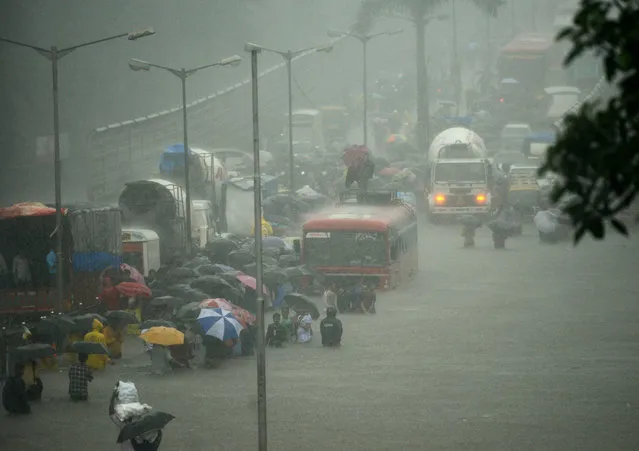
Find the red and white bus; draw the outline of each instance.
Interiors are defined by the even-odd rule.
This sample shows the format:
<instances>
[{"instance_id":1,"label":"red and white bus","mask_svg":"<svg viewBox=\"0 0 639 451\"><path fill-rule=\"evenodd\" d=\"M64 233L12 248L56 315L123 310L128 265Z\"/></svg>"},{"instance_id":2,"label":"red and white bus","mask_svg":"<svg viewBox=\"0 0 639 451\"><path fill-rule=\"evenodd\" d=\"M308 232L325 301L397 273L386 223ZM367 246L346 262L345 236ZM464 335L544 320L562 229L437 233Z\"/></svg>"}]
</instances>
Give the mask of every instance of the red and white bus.
<instances>
[{"instance_id":1,"label":"red and white bus","mask_svg":"<svg viewBox=\"0 0 639 451\"><path fill-rule=\"evenodd\" d=\"M519 82L527 89L540 92L548 86L562 86L566 84L562 63L565 52L562 46L556 44L553 35L535 33L526 33L517 36L501 49L498 66L499 75L500 79L513 79Z\"/></svg>"},{"instance_id":2,"label":"red and white bus","mask_svg":"<svg viewBox=\"0 0 639 451\"><path fill-rule=\"evenodd\" d=\"M380 289L396 288L416 274L418 269L418 232L417 215L412 207L400 201L395 201L386 205L343 204L315 214L304 223L301 246L303 263L308 267L324 275L328 284L335 283L342 286L362 279L367 284L374 284Z\"/></svg>"}]
</instances>

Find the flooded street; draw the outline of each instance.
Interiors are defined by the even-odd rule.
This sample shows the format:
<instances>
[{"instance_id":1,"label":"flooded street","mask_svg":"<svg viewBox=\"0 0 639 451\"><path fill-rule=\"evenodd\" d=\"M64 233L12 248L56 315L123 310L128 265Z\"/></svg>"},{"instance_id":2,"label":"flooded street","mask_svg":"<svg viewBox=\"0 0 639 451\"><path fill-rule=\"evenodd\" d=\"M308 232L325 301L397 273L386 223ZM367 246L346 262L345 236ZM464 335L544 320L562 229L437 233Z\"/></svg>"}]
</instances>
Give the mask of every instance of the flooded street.
<instances>
[{"instance_id":1,"label":"flooded street","mask_svg":"<svg viewBox=\"0 0 639 451\"><path fill-rule=\"evenodd\" d=\"M341 350L321 349L318 335L310 346L299 345L267 350L269 445L272 450L551 450L633 450L639 447L636 375L639 371L639 330L637 326L639 281L636 275L638 243L610 235L603 244L586 241L574 250L570 245L542 246L529 225L523 237L508 240L506 251L494 251L487 230L480 230L475 250L462 249L458 226L423 226L420 233L420 277L399 290L378 296L378 315L341 315L345 331ZM33 450L74 450L75 436L82 435L83 449L116 450L117 430L107 416L108 398L118 378L133 380L138 386L142 401L177 417L166 429L162 450L240 450L257 449L255 358L229 360L221 369L187 371L165 377L148 377L144 368L148 361L137 339L129 339L123 360L99 375L90 387L90 403L72 405L67 399L67 373L45 373L44 401L26 418L3 417L0 423L2 449Z\"/></svg>"}]
</instances>

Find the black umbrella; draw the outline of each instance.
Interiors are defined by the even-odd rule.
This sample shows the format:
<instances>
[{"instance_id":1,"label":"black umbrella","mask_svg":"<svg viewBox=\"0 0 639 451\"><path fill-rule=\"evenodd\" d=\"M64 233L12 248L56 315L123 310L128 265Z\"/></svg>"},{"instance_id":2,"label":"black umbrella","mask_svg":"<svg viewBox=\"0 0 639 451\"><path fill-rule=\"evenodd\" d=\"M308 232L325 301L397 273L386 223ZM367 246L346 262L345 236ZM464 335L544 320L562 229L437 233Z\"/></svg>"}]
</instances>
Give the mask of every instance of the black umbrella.
<instances>
[{"instance_id":1,"label":"black umbrella","mask_svg":"<svg viewBox=\"0 0 639 451\"><path fill-rule=\"evenodd\" d=\"M460 218L460 221L464 226L469 227L473 227L477 228L481 227L482 223L480 219L475 216L467 215L465 215Z\"/></svg>"},{"instance_id":2,"label":"black umbrella","mask_svg":"<svg viewBox=\"0 0 639 451\"><path fill-rule=\"evenodd\" d=\"M302 294L298 293L291 293L284 296L284 302L292 309L298 313L309 313L314 320L318 319L320 317L320 313L318 309L312 301L306 296Z\"/></svg>"},{"instance_id":3,"label":"black umbrella","mask_svg":"<svg viewBox=\"0 0 639 451\"><path fill-rule=\"evenodd\" d=\"M170 283L178 283L186 279L192 279L197 278L198 274L196 273L194 269L182 267L174 268L169 270L167 274L167 278Z\"/></svg>"},{"instance_id":4,"label":"black umbrella","mask_svg":"<svg viewBox=\"0 0 639 451\"><path fill-rule=\"evenodd\" d=\"M151 320L147 320L140 324L140 330L143 330L148 329L152 327L165 327L176 328L176 326L173 322L166 320L157 319L153 319Z\"/></svg>"},{"instance_id":5,"label":"black umbrella","mask_svg":"<svg viewBox=\"0 0 639 451\"><path fill-rule=\"evenodd\" d=\"M149 303L150 305L156 307L162 307L177 308L189 302L181 298L173 296L162 296L152 299Z\"/></svg>"},{"instance_id":6,"label":"black umbrella","mask_svg":"<svg viewBox=\"0 0 639 451\"><path fill-rule=\"evenodd\" d=\"M253 277L256 277L257 273L257 266L255 263L251 263L246 265L242 268L244 269L244 273Z\"/></svg>"},{"instance_id":7,"label":"black umbrella","mask_svg":"<svg viewBox=\"0 0 639 451\"><path fill-rule=\"evenodd\" d=\"M61 316L55 316L53 317L46 317L39 320L34 326L34 328L38 334L60 335L64 335L75 328L75 324L73 320L67 317Z\"/></svg>"},{"instance_id":8,"label":"black umbrella","mask_svg":"<svg viewBox=\"0 0 639 451\"><path fill-rule=\"evenodd\" d=\"M139 419L131 423L125 425L121 430L116 443L121 443L149 432L163 429L167 424L175 418L173 415L163 412L157 411L153 411L144 415Z\"/></svg>"},{"instance_id":9,"label":"black umbrella","mask_svg":"<svg viewBox=\"0 0 639 451\"><path fill-rule=\"evenodd\" d=\"M197 318L201 309L200 302L192 302L185 305L180 308L175 315L175 319L190 319Z\"/></svg>"},{"instance_id":10,"label":"black umbrella","mask_svg":"<svg viewBox=\"0 0 639 451\"><path fill-rule=\"evenodd\" d=\"M237 251L231 252L228 256L228 264L232 267L236 268L240 268L248 264L255 262L255 257L250 251L246 250Z\"/></svg>"},{"instance_id":11,"label":"black umbrella","mask_svg":"<svg viewBox=\"0 0 639 451\"><path fill-rule=\"evenodd\" d=\"M213 264L206 264L200 266L196 268L196 272L201 276L210 275L216 275L220 274L224 272L222 268Z\"/></svg>"},{"instance_id":12,"label":"black umbrella","mask_svg":"<svg viewBox=\"0 0 639 451\"><path fill-rule=\"evenodd\" d=\"M137 324L139 321L135 315L127 311L119 310L111 311L106 313L106 318L108 323L116 323L124 325L133 324Z\"/></svg>"},{"instance_id":13,"label":"black umbrella","mask_svg":"<svg viewBox=\"0 0 639 451\"><path fill-rule=\"evenodd\" d=\"M151 290L152 296L152 298L156 298L165 296L168 294L166 290L162 288L154 288Z\"/></svg>"},{"instance_id":14,"label":"black umbrella","mask_svg":"<svg viewBox=\"0 0 639 451\"><path fill-rule=\"evenodd\" d=\"M202 291L191 288L190 285L175 285L168 288L167 290L171 295L185 300L189 302L198 302L210 298L210 296Z\"/></svg>"},{"instance_id":15,"label":"black umbrella","mask_svg":"<svg viewBox=\"0 0 639 451\"><path fill-rule=\"evenodd\" d=\"M68 348L71 353L86 354L91 354L108 355L109 353L108 349L104 345L100 343L83 341L73 342Z\"/></svg>"},{"instance_id":16,"label":"black umbrella","mask_svg":"<svg viewBox=\"0 0 639 451\"><path fill-rule=\"evenodd\" d=\"M281 283L285 281L287 277L285 270L275 267L270 267L268 268L264 268L263 276L265 284L276 284Z\"/></svg>"},{"instance_id":17,"label":"black umbrella","mask_svg":"<svg viewBox=\"0 0 639 451\"><path fill-rule=\"evenodd\" d=\"M299 256L298 256L294 254L286 254L279 257L278 265L285 268L290 267L297 266L299 263Z\"/></svg>"},{"instance_id":18,"label":"black umbrella","mask_svg":"<svg viewBox=\"0 0 639 451\"><path fill-rule=\"evenodd\" d=\"M231 287L231 285L225 280L220 277L216 276L201 276L190 283L190 286L195 289L197 289L209 295L212 295L217 292L222 288Z\"/></svg>"},{"instance_id":19,"label":"black umbrella","mask_svg":"<svg viewBox=\"0 0 639 451\"><path fill-rule=\"evenodd\" d=\"M227 238L219 238L212 241L206 245L206 250L215 256L213 257L225 259L228 254L237 249L239 245L234 241Z\"/></svg>"},{"instance_id":20,"label":"black umbrella","mask_svg":"<svg viewBox=\"0 0 639 451\"><path fill-rule=\"evenodd\" d=\"M195 269L202 265L209 264L211 264L210 263L209 259L205 257L199 256L189 261L183 265L186 268Z\"/></svg>"},{"instance_id":21,"label":"black umbrella","mask_svg":"<svg viewBox=\"0 0 639 451\"><path fill-rule=\"evenodd\" d=\"M26 361L49 357L55 355L55 350L51 345L39 343L35 343L22 346L15 348L10 351L18 360L22 361Z\"/></svg>"},{"instance_id":22,"label":"black umbrella","mask_svg":"<svg viewBox=\"0 0 639 451\"><path fill-rule=\"evenodd\" d=\"M71 331L74 332L81 332L91 330L93 327L93 321L96 320L100 321L103 325L106 323L106 319L102 316L98 314L94 313L86 314L71 317L71 318L75 324Z\"/></svg>"}]
</instances>

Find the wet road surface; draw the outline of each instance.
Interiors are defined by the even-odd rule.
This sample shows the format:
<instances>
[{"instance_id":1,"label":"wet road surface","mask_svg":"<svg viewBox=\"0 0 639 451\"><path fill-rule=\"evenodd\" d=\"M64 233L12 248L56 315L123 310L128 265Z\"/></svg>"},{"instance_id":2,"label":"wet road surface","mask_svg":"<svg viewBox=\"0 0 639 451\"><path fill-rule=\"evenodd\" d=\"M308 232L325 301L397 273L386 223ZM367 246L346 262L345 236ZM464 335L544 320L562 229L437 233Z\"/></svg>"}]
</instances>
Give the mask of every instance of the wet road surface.
<instances>
[{"instance_id":1,"label":"wet road surface","mask_svg":"<svg viewBox=\"0 0 639 451\"><path fill-rule=\"evenodd\" d=\"M575 250L568 244L542 246L529 228L525 236L509 240L505 251L495 251L485 230L479 236L477 249L464 250L457 226L427 226L420 232L420 276L403 289L378 296L378 315L340 315L345 327L344 346L338 350L325 350L315 343L267 351L269 445L272 450L573 450L639 450L639 311L638 242L612 237L603 243L584 242ZM116 450L117 431L106 414L111 389L119 377L136 381L143 401L177 417L166 429L162 450L257 450L255 375L255 358L233 359L217 370L193 370L162 377L147 376L144 366L147 362L136 339L130 338L125 359L98 375L90 387L90 401L84 405L67 402L67 373L46 373L44 399L28 418L0 417L0 447L10 450Z\"/></svg>"}]
</instances>

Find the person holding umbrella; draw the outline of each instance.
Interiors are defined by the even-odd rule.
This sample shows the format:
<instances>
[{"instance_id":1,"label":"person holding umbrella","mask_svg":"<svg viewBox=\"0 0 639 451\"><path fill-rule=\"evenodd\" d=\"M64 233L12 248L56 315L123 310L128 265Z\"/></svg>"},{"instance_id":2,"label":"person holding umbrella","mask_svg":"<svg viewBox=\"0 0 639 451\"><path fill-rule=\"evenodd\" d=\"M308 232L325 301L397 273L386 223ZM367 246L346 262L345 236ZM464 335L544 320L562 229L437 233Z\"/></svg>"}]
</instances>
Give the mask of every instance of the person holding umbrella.
<instances>
[{"instance_id":1,"label":"person holding umbrella","mask_svg":"<svg viewBox=\"0 0 639 451\"><path fill-rule=\"evenodd\" d=\"M16 363L14 370L14 375L8 378L5 383L2 393L2 403L6 411L12 414L30 414L31 410L27 400L26 387L22 377L24 369L24 365L21 363Z\"/></svg>"},{"instance_id":2,"label":"person holding umbrella","mask_svg":"<svg viewBox=\"0 0 639 451\"><path fill-rule=\"evenodd\" d=\"M88 401L88 383L93 380L92 371L86 364L89 355L80 353L82 354L78 354L78 362L74 363L70 366L68 375L69 379L69 396L72 401Z\"/></svg>"}]
</instances>

